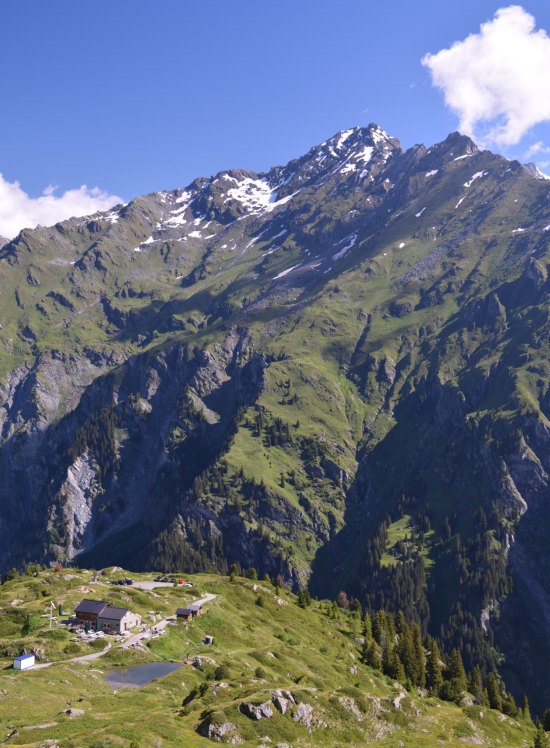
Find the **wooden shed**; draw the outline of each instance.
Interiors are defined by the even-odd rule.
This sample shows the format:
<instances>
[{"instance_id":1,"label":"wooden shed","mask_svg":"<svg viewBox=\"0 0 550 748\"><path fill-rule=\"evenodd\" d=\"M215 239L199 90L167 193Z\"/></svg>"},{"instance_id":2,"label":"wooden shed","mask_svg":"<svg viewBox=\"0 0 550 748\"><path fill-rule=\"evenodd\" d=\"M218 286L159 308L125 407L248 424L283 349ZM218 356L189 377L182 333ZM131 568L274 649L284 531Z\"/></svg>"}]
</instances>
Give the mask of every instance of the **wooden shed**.
<instances>
[{"instance_id":1,"label":"wooden shed","mask_svg":"<svg viewBox=\"0 0 550 748\"><path fill-rule=\"evenodd\" d=\"M190 605L185 608L178 608L176 612L176 618L186 620L191 620L196 617L201 615L201 604L195 603Z\"/></svg>"}]
</instances>

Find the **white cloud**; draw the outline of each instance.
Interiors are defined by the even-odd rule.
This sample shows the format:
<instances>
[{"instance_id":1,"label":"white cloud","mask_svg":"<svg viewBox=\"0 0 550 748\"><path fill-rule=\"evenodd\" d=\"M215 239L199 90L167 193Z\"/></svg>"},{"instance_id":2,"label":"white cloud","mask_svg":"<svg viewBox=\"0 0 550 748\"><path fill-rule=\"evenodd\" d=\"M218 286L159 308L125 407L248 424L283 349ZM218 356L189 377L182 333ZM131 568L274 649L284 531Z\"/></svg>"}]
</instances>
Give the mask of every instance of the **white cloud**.
<instances>
[{"instance_id":1,"label":"white cloud","mask_svg":"<svg viewBox=\"0 0 550 748\"><path fill-rule=\"evenodd\" d=\"M21 187L19 182L10 183L0 173L0 235L12 239L22 228L34 228L39 224L48 226L71 217L92 214L98 211L107 210L117 203L123 202L121 198L115 195L110 195L96 187L89 189L85 184L77 189L68 190L58 196L54 195L56 188L51 185L45 188L42 195L36 198L29 196Z\"/></svg>"},{"instance_id":2,"label":"white cloud","mask_svg":"<svg viewBox=\"0 0 550 748\"><path fill-rule=\"evenodd\" d=\"M550 147L545 146L542 141L538 141L530 146L525 152L523 157L525 160L529 160L538 154L546 154L550 153Z\"/></svg>"},{"instance_id":3,"label":"white cloud","mask_svg":"<svg viewBox=\"0 0 550 748\"><path fill-rule=\"evenodd\" d=\"M484 144L512 145L518 143L528 130L538 123L550 120L550 98L547 94L550 89L550 39L544 30L535 31L535 19L519 5L498 9L492 20L481 25L479 33L470 35L462 41L455 42L450 48L422 57L422 63L430 70L433 84L443 91L445 102L460 118L459 129Z\"/></svg>"}]
</instances>

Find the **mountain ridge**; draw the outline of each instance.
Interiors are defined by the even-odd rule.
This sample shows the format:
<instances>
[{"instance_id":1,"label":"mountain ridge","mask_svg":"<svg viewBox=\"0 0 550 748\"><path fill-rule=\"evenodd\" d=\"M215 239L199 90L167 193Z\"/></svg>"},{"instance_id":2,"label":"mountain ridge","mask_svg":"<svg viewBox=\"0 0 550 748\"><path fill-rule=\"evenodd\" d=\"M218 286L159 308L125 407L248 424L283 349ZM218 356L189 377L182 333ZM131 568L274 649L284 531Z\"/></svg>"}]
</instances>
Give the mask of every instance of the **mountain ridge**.
<instances>
[{"instance_id":1,"label":"mountain ridge","mask_svg":"<svg viewBox=\"0 0 550 748\"><path fill-rule=\"evenodd\" d=\"M537 562L548 520L544 508L548 471L547 311L550 187L520 164L478 149L470 139L455 132L430 149L420 145L405 150L376 125L341 132L288 164L261 174L234 169L171 191L153 193L102 213L22 233L0 250L0 280L3 327L0 331L0 424L2 569L36 560L75 559L83 564L226 570L233 561L333 596L343 590L375 608L399 609L431 631L448 651L459 645L468 668L480 660L486 672L500 667L513 691L550 703L550 685L538 662L536 647L544 647L533 621L520 623L522 610L539 611L546 592L547 559ZM512 645L518 636L525 636L522 656Z\"/></svg>"}]
</instances>

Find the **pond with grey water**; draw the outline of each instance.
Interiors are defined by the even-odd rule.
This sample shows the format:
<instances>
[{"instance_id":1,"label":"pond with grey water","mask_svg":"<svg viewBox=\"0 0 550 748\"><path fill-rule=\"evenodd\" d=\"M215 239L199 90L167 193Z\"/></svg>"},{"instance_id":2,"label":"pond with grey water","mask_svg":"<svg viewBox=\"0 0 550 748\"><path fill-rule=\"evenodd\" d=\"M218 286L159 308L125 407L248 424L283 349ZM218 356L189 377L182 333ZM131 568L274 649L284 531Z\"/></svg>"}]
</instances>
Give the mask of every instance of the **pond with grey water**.
<instances>
[{"instance_id":1,"label":"pond with grey water","mask_svg":"<svg viewBox=\"0 0 550 748\"><path fill-rule=\"evenodd\" d=\"M184 663L170 662L154 662L127 668L109 671L105 678L108 684L113 687L138 687L146 685L155 679L162 677L181 668Z\"/></svg>"}]
</instances>

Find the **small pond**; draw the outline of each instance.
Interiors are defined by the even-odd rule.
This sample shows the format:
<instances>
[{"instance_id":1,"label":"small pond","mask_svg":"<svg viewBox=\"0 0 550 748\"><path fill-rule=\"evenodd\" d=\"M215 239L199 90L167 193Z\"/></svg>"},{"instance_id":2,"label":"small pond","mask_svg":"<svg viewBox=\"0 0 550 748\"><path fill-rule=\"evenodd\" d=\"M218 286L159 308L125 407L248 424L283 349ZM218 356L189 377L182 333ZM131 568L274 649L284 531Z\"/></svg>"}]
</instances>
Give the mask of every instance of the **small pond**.
<instances>
[{"instance_id":1,"label":"small pond","mask_svg":"<svg viewBox=\"0 0 550 748\"><path fill-rule=\"evenodd\" d=\"M108 684L113 687L138 687L146 685L155 679L162 677L181 668L184 663L170 662L155 662L122 669L112 670L104 677Z\"/></svg>"}]
</instances>

